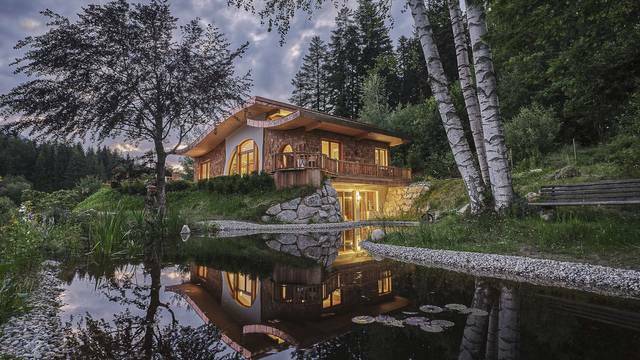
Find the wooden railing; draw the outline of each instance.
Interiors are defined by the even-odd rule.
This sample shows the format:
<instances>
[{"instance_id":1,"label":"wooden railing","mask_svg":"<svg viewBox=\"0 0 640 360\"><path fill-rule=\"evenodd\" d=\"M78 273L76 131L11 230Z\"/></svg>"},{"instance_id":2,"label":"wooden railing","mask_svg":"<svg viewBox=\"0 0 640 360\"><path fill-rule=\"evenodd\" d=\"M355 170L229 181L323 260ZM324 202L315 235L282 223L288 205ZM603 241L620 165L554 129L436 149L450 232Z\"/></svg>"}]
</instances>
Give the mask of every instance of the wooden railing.
<instances>
[{"instance_id":1,"label":"wooden railing","mask_svg":"<svg viewBox=\"0 0 640 360\"><path fill-rule=\"evenodd\" d=\"M279 153L273 154L272 171L285 170L320 169L327 174L337 176L364 177L393 179L400 180L411 180L411 170L406 168L402 168L391 166L382 166L374 164L332 159L321 153L293 152L287 153Z\"/></svg>"}]
</instances>

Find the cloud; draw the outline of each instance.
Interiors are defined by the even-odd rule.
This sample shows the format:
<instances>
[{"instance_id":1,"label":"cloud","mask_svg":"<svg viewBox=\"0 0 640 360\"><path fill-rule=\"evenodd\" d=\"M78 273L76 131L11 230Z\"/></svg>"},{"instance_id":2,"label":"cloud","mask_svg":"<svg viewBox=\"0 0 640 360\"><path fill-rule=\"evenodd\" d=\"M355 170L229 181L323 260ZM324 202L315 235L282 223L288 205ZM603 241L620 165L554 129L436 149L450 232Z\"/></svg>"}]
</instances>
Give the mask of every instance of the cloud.
<instances>
[{"instance_id":1,"label":"cloud","mask_svg":"<svg viewBox=\"0 0 640 360\"><path fill-rule=\"evenodd\" d=\"M25 30L31 32L38 29L42 26L41 22L35 19L31 18L26 18L21 21L20 22L20 27Z\"/></svg>"},{"instance_id":2,"label":"cloud","mask_svg":"<svg viewBox=\"0 0 640 360\"><path fill-rule=\"evenodd\" d=\"M142 149L139 147L131 144L123 143L114 143L110 145L110 148L119 152L124 153L137 153L142 152Z\"/></svg>"}]
</instances>

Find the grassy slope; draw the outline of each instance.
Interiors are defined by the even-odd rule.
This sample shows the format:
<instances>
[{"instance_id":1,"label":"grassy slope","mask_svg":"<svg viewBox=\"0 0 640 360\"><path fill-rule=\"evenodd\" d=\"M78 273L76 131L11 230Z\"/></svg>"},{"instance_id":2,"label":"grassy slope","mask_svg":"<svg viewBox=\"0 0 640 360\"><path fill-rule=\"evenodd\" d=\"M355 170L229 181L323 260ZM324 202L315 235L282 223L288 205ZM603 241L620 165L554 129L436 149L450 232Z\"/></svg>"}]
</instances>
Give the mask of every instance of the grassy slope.
<instances>
[{"instance_id":1,"label":"grassy slope","mask_svg":"<svg viewBox=\"0 0 640 360\"><path fill-rule=\"evenodd\" d=\"M235 194L222 194L214 193L204 190L190 190L178 192L171 192L167 194L168 207L170 211L177 211L181 213L191 221L196 221L206 219L236 219L257 220L270 205L303 195L310 190L303 188L293 188L280 191L254 193L245 195ZM102 210L112 209L119 203L123 210L141 210L144 206L144 197L137 195L121 194L111 188L103 188L79 204L74 210L80 211L89 209Z\"/></svg>"},{"instance_id":2,"label":"grassy slope","mask_svg":"<svg viewBox=\"0 0 640 360\"><path fill-rule=\"evenodd\" d=\"M460 216L451 212L468 202L461 179L434 180L432 190L417 200L418 209L428 203L432 209L448 213L438 223L389 236L386 241L392 244L443 249L511 254L573 260L633 268L640 268L640 216L637 208L616 208L606 209L590 207L582 208L558 208L558 217L550 222L545 222L535 213L520 218L485 216L474 218ZM538 170L524 170L513 172L514 189L521 196L533 191L538 191L543 184L576 183L606 179L627 178L634 175L627 173L615 163L607 160L614 151L607 145L598 147L579 150L577 156L577 167L581 173L579 177L557 180L549 178L556 170L574 161L573 152L569 149L550 155Z\"/></svg>"}]
</instances>

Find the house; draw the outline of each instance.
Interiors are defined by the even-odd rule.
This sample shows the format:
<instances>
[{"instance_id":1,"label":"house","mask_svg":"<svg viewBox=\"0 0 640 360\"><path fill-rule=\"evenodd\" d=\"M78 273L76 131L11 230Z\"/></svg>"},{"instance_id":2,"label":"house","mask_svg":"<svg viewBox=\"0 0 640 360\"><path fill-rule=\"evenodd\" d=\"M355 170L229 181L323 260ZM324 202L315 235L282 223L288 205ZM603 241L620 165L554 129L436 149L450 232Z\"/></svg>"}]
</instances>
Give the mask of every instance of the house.
<instances>
[{"instance_id":1,"label":"house","mask_svg":"<svg viewBox=\"0 0 640 360\"><path fill-rule=\"evenodd\" d=\"M260 97L253 97L242 107L232 111L231 115L181 151L182 155L194 158L194 180L199 181L217 176L238 174L242 175L262 171L272 174L278 188L303 185L320 186L324 178L330 178L338 193L344 220L368 219L383 211L382 205L390 188L407 185L411 180L411 170L390 166L389 148L408 142L406 138L387 130L355 120L340 117Z\"/></svg>"}]
</instances>

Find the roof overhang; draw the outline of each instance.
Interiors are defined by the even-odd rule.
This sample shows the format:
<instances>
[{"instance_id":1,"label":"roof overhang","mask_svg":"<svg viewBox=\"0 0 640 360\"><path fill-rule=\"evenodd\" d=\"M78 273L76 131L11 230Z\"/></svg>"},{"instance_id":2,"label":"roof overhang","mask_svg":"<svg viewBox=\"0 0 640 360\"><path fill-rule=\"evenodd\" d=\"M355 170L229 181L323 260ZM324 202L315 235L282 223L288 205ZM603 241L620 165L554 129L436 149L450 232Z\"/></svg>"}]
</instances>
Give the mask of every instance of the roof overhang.
<instances>
[{"instance_id":1,"label":"roof overhang","mask_svg":"<svg viewBox=\"0 0 640 360\"><path fill-rule=\"evenodd\" d=\"M366 139L388 143L391 147L410 142L407 138L390 131L358 121L328 114L260 97L253 97L241 107L233 110L227 118L219 122L188 146L180 151L180 154L192 157L200 157L209 152L221 143L233 132L244 125L277 130L286 130L303 128L307 131L322 130L354 137L358 139ZM292 112L288 115L274 120L262 120L258 119L262 115L275 109L285 109Z\"/></svg>"}]
</instances>

